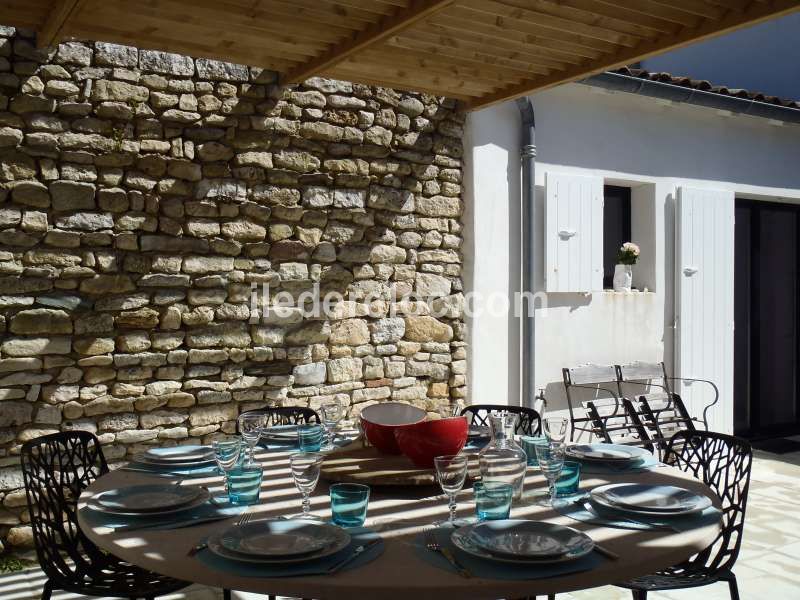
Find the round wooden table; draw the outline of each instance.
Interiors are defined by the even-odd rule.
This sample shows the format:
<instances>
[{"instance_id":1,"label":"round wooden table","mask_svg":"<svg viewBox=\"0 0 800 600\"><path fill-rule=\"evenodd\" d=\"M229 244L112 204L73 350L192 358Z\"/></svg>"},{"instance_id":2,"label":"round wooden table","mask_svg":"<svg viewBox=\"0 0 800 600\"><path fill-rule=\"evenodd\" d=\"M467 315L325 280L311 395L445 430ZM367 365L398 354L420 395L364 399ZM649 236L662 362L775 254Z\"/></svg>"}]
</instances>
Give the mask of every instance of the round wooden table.
<instances>
[{"instance_id":1,"label":"round wooden table","mask_svg":"<svg viewBox=\"0 0 800 600\"><path fill-rule=\"evenodd\" d=\"M188 550L211 533L234 524L238 516L225 521L172 530L140 530L125 532L90 525L86 518L85 499L102 491L142 483L153 483L165 479L138 472L114 471L98 479L81 496L80 524L85 534L101 548L135 565L182 580L236 590L326 600L380 599L385 600L451 600L513 598L577 590L610 584L646 574L679 563L710 544L719 531L719 525L709 525L681 533L610 528L576 521L538 503L546 488L545 480L534 470L526 480L526 498L513 506L511 516L559 523L585 531L597 542L619 555L619 560L608 560L593 570L558 577L520 581L474 578L466 579L422 561L412 543L424 525L447 516L447 501L434 487L373 488L366 525L378 528L385 541L385 552L369 564L333 575L284 578L264 578L240 576L216 570L187 555ZM288 466L289 452L265 452L257 455L265 468L260 505L250 507L254 520L299 513L301 495L295 490ZM605 475L583 474L581 487L586 489L607 483L629 481L674 484L712 495L706 486L673 468L661 467L644 473ZM329 518L328 484L321 480L312 500L312 513ZM181 485L205 485L213 491L221 489L222 478L188 479ZM459 514L466 516L474 511L470 489L459 495Z\"/></svg>"}]
</instances>

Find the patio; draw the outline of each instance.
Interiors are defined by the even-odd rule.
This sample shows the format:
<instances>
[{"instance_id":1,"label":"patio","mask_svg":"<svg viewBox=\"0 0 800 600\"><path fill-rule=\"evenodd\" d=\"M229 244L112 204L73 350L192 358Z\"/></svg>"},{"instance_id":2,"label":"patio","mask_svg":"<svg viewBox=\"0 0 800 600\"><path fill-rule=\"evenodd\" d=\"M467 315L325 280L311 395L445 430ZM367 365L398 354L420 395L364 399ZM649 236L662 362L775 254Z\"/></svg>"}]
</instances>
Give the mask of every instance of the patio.
<instances>
[{"instance_id":1,"label":"patio","mask_svg":"<svg viewBox=\"0 0 800 600\"><path fill-rule=\"evenodd\" d=\"M800 503L796 495L796 488L800 475L800 452L778 456L756 451L755 456L742 552L735 568L742 597L747 598L759 597L768 587L772 598L793 598L800 595L800 575L796 568L796 557L800 547L800 533L797 529L797 523L800 518ZM38 600L43 579L39 569L29 569L21 572L0 575L0 596L5 600ZM726 584L719 584L709 587L666 593L653 593L654 599L687 600L703 596L704 600L725 600L729 598ZM631 598L625 590L607 587L557 596L561 600L614 600ZM200 586L192 586L185 593L165 596L164 600L216 600L221 597L221 592ZM54 600L83 600L87 597L55 592ZM238 594L240 599L259 597L254 595Z\"/></svg>"}]
</instances>

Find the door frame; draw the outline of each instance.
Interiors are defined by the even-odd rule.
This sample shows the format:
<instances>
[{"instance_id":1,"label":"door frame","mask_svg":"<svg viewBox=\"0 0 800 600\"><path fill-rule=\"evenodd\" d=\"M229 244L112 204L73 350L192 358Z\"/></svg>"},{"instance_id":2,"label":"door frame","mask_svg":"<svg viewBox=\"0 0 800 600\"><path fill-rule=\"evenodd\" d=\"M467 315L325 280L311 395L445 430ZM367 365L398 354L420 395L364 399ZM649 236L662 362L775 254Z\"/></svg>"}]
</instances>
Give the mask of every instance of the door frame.
<instances>
[{"instance_id":1,"label":"door frame","mask_svg":"<svg viewBox=\"0 0 800 600\"><path fill-rule=\"evenodd\" d=\"M754 410L753 401L754 381L758 380L759 372L758 361L753 360L753 349L760 346L761 329L752 319L753 314L757 314L760 307L761 273L759 269L750 269L750 309L748 317L748 325L751 331L748 366L749 375L748 380L749 389L745 399L748 403L749 422L746 430L733 432L737 435L749 438L764 438L781 437L800 434L800 325L800 288L800 204L742 197L737 195L735 199L735 208L767 208L791 213L795 219L798 237L796 256L798 271L795 277L795 292L797 319L795 328L794 343L797 360L794 367L795 409L798 417L794 423L773 425L763 427L759 425L758 411ZM750 257L752 266L755 253L760 246L761 235L759 210L752 210L750 214ZM737 349L734 336L734 354ZM735 392L733 402L737 400ZM736 244L734 237L734 249Z\"/></svg>"}]
</instances>

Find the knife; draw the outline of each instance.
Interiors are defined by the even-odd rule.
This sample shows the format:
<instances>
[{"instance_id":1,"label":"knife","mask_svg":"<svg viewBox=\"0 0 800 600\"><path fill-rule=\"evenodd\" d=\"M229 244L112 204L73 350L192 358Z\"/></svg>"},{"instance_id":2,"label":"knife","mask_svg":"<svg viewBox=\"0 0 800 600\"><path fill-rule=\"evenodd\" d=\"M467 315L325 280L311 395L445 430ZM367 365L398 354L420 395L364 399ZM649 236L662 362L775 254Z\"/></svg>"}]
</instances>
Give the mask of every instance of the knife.
<instances>
[{"instance_id":1,"label":"knife","mask_svg":"<svg viewBox=\"0 0 800 600\"><path fill-rule=\"evenodd\" d=\"M148 529L154 530L177 529L195 526L196 525L225 520L229 519L237 515L217 515L206 517L199 517L172 522L162 523L134 523L115 528L115 532L124 532Z\"/></svg>"},{"instance_id":2,"label":"knife","mask_svg":"<svg viewBox=\"0 0 800 600\"><path fill-rule=\"evenodd\" d=\"M349 564L368 549L374 546L381 541L379 537L357 547L352 554L344 558L339 562L331 566L326 572L328 574L334 574Z\"/></svg>"}]
</instances>

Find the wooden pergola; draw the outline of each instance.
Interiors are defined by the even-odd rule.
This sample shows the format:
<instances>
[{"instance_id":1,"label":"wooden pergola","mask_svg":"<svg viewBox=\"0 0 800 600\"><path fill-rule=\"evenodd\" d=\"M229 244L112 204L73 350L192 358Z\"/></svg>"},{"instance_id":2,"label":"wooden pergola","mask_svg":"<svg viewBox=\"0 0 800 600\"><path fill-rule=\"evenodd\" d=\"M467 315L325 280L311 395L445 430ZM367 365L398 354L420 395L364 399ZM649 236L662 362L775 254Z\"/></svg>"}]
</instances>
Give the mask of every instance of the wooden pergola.
<instances>
[{"instance_id":1,"label":"wooden pergola","mask_svg":"<svg viewBox=\"0 0 800 600\"><path fill-rule=\"evenodd\" d=\"M47 46L70 38L107 41L263 67L279 71L283 83L294 83L316 75L453 97L463 102L467 109L477 109L541 90L797 10L800 0L1 0L0 23L36 30L40 46Z\"/></svg>"}]
</instances>

